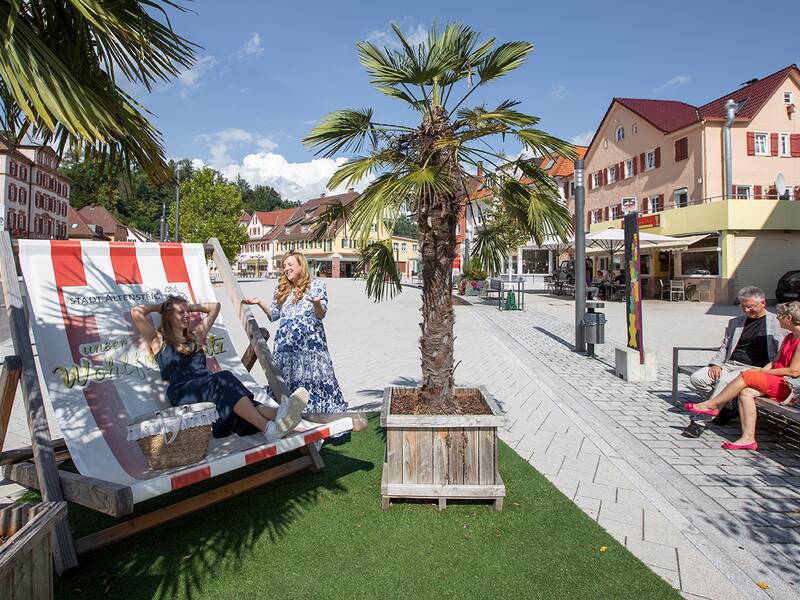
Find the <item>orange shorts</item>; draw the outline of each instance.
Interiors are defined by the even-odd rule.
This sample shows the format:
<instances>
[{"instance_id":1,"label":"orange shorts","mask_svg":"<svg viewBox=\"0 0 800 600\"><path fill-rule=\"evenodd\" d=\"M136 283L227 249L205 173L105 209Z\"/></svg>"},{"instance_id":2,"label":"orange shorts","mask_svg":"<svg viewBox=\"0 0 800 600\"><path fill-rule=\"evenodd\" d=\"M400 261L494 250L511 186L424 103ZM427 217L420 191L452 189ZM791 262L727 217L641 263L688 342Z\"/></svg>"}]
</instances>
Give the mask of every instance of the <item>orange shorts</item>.
<instances>
[{"instance_id":1,"label":"orange shorts","mask_svg":"<svg viewBox=\"0 0 800 600\"><path fill-rule=\"evenodd\" d=\"M747 386L758 390L763 394L773 400L780 402L786 399L791 391L788 385L784 381L782 377L759 371L752 370L748 370L741 373L742 378Z\"/></svg>"}]
</instances>

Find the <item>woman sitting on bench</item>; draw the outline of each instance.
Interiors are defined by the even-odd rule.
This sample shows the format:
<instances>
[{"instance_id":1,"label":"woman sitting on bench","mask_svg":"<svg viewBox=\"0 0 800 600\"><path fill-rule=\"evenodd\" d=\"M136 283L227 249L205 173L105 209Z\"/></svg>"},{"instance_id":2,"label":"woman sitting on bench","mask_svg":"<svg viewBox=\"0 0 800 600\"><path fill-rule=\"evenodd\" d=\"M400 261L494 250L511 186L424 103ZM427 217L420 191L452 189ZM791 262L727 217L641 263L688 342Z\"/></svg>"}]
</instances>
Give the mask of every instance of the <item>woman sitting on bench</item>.
<instances>
[{"instance_id":1,"label":"woman sitting on bench","mask_svg":"<svg viewBox=\"0 0 800 600\"><path fill-rule=\"evenodd\" d=\"M300 422L302 413L308 402L308 392L303 388L298 388L289 399L278 407L263 405L254 401L254 395L229 371L212 372L207 368L203 342L220 311L220 303L191 304L180 296L169 296L164 303L136 305L131 311L133 320L151 351L160 369L162 378L169 383L166 394L172 406L202 402L211 402L215 404L219 417L212 427L213 437L220 438L235 433L242 436L263 432L270 442L289 434ZM160 312L161 320L158 329L153 326L147 314ZM199 322L192 324L191 315L194 311L206 314Z\"/></svg>"},{"instance_id":2,"label":"woman sitting on bench","mask_svg":"<svg viewBox=\"0 0 800 600\"><path fill-rule=\"evenodd\" d=\"M756 450L758 446L755 440L755 430L757 413L756 398L760 396L767 396L772 401L783 402L792 391L783 378L800 376L800 309L800 302L794 301L777 305L777 317L782 328L787 329L790 333L785 337L773 362L760 369L751 369L744 371L715 397L705 402L696 404L688 403L682 405L692 413L715 416L719 413L719 409L738 396L739 400L738 404L742 430L741 438L732 443L725 443L722 447L731 450Z\"/></svg>"}]
</instances>

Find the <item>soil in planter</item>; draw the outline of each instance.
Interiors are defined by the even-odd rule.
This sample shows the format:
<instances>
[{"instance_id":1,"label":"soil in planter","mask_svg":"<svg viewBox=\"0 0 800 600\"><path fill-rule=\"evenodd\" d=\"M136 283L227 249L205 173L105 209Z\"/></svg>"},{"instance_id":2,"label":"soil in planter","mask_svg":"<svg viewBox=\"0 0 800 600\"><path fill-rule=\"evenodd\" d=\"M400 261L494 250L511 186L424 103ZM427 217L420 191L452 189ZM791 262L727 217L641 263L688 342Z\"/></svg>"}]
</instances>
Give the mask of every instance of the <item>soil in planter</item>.
<instances>
[{"instance_id":1,"label":"soil in planter","mask_svg":"<svg viewBox=\"0 0 800 600\"><path fill-rule=\"evenodd\" d=\"M440 414L443 412L431 402L426 402L420 399L419 390L415 389L397 390L392 393L391 408L391 414L421 415ZM449 414L460 415L485 415L492 413L483 400L479 389L454 389L454 406Z\"/></svg>"}]
</instances>

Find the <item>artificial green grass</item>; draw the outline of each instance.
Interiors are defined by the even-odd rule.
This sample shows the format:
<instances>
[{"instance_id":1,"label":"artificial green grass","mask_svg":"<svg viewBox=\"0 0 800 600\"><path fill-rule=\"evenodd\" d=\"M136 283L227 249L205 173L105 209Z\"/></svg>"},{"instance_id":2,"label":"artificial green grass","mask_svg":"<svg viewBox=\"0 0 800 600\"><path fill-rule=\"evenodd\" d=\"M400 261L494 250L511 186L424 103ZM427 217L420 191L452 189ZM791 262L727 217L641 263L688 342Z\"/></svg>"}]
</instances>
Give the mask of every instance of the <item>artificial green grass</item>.
<instances>
[{"instance_id":1,"label":"artificial green grass","mask_svg":"<svg viewBox=\"0 0 800 600\"><path fill-rule=\"evenodd\" d=\"M380 510L380 485L383 451L383 438L374 417L367 432L353 435L351 442L337 446L326 445L322 453L327 467L318 474L299 473L96 552L82 556L80 566L56 582L56 598L172 599L177 598L249 599L254 598L508 598L679 598L678 593L639 561L506 445L501 445L498 461L508 491L503 512L494 513L491 503L450 505L441 514L432 504L396 503L386 512ZM115 522L70 504L70 519L78 536ZM201 491L202 485L170 495L170 501ZM145 508L154 508L166 502L161 498Z\"/></svg>"}]
</instances>

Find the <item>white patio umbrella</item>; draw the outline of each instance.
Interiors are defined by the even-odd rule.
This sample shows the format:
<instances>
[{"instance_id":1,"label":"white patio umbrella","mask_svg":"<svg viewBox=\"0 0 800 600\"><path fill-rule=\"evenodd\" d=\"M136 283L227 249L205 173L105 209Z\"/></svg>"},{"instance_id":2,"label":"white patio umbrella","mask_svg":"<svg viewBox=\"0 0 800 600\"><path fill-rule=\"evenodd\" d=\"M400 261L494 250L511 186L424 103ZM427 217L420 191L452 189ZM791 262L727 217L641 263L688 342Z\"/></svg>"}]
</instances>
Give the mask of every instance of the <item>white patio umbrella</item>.
<instances>
[{"instance_id":1,"label":"white patio umbrella","mask_svg":"<svg viewBox=\"0 0 800 600\"><path fill-rule=\"evenodd\" d=\"M566 252L574 246L574 240L570 240L564 241L556 237L546 239L541 246L548 249L553 252L556 259Z\"/></svg>"},{"instance_id":2,"label":"white patio umbrella","mask_svg":"<svg viewBox=\"0 0 800 600\"><path fill-rule=\"evenodd\" d=\"M610 256L613 262L613 256L624 248L625 235L624 230L613 228L608 229L592 233L586 235L586 246L591 246L598 247L606 251ZM680 238L669 236L640 232L639 237L641 247L653 246L663 242L680 242Z\"/></svg>"}]
</instances>

